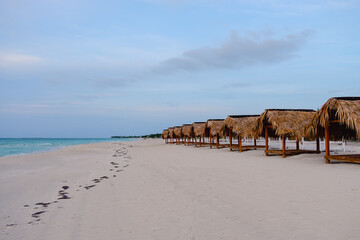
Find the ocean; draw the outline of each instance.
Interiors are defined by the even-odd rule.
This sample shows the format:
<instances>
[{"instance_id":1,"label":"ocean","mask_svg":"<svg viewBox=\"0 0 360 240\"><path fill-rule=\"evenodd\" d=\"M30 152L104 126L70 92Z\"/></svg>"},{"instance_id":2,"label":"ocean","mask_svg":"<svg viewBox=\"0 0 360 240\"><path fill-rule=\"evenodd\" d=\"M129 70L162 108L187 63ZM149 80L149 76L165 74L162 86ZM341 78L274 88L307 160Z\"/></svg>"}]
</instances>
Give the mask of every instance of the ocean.
<instances>
[{"instance_id":1,"label":"ocean","mask_svg":"<svg viewBox=\"0 0 360 240\"><path fill-rule=\"evenodd\" d=\"M0 157L4 156L24 154L44 152L55 150L63 147L80 144L94 143L101 142L132 141L137 139L125 138L0 138Z\"/></svg>"}]
</instances>

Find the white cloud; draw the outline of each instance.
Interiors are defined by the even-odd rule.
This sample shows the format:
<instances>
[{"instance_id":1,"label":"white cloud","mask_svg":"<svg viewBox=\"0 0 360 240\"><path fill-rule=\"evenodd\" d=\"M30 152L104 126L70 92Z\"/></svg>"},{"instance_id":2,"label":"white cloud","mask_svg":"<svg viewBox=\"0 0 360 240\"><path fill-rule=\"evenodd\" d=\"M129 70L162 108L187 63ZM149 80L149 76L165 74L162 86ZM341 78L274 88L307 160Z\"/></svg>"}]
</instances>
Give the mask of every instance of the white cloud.
<instances>
[{"instance_id":1,"label":"white cloud","mask_svg":"<svg viewBox=\"0 0 360 240\"><path fill-rule=\"evenodd\" d=\"M294 57L296 52L305 44L312 31L303 31L297 34L289 34L281 38L275 38L268 36L264 36L263 38L247 36L239 36L237 32L233 31L230 36L221 46L215 47L204 47L186 51L180 56L170 58L158 64L153 70L154 73L160 73L160 74L173 72L181 70L184 71L197 71L223 69L240 69L254 65L263 64L271 64L288 60Z\"/></svg>"},{"instance_id":2,"label":"white cloud","mask_svg":"<svg viewBox=\"0 0 360 240\"><path fill-rule=\"evenodd\" d=\"M31 65L40 63L44 61L44 59L40 57L31 55L11 53L0 53L0 66L3 67L8 67L22 65Z\"/></svg>"}]
</instances>

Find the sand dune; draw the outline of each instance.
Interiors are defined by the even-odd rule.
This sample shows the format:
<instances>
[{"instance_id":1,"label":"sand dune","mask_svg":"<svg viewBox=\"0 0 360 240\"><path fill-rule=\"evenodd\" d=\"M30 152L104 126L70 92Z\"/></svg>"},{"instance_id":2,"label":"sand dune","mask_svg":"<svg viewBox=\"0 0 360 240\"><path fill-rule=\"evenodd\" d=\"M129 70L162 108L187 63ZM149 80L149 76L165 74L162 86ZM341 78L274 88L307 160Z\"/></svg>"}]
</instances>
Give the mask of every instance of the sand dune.
<instances>
[{"instance_id":1,"label":"sand dune","mask_svg":"<svg viewBox=\"0 0 360 240\"><path fill-rule=\"evenodd\" d=\"M189 239L358 239L360 235L360 210L358 206L360 199L360 164L325 164L322 155L302 155L283 158L275 156L266 158L261 150L239 153L221 149L197 148L180 145L166 145L160 140L143 140L135 142L88 144L69 147L57 151L39 154L7 157L0 158L0 239Z\"/></svg>"}]
</instances>

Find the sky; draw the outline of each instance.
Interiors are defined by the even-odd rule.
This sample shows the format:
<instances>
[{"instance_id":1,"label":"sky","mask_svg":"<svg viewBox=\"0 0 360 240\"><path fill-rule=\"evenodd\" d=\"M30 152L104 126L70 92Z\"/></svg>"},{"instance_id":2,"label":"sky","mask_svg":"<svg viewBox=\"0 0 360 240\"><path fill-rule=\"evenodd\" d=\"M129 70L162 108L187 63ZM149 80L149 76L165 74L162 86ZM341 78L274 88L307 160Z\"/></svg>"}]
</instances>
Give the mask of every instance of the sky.
<instances>
[{"instance_id":1,"label":"sky","mask_svg":"<svg viewBox=\"0 0 360 240\"><path fill-rule=\"evenodd\" d=\"M360 1L350 0L305 0L301 1L281 0L106 0L0 0L0 137L109 137L115 135L139 135L162 132L162 129L177 125L238 114L260 114L267 108L294 108L319 109L329 98L339 96L360 96Z\"/></svg>"}]
</instances>

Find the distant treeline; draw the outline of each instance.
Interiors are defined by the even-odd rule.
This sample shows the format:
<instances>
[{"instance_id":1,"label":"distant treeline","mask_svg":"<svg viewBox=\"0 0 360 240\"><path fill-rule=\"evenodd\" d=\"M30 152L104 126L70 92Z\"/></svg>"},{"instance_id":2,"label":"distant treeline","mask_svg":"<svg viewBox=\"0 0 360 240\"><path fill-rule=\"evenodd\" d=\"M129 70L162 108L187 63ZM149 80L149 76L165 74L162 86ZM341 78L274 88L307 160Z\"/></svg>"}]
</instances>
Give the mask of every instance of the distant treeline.
<instances>
[{"instance_id":1,"label":"distant treeline","mask_svg":"<svg viewBox=\"0 0 360 240\"><path fill-rule=\"evenodd\" d=\"M132 136L111 136L111 138L161 138L162 134L160 133L155 133L157 134L152 134L140 136L134 136L136 135Z\"/></svg>"}]
</instances>

